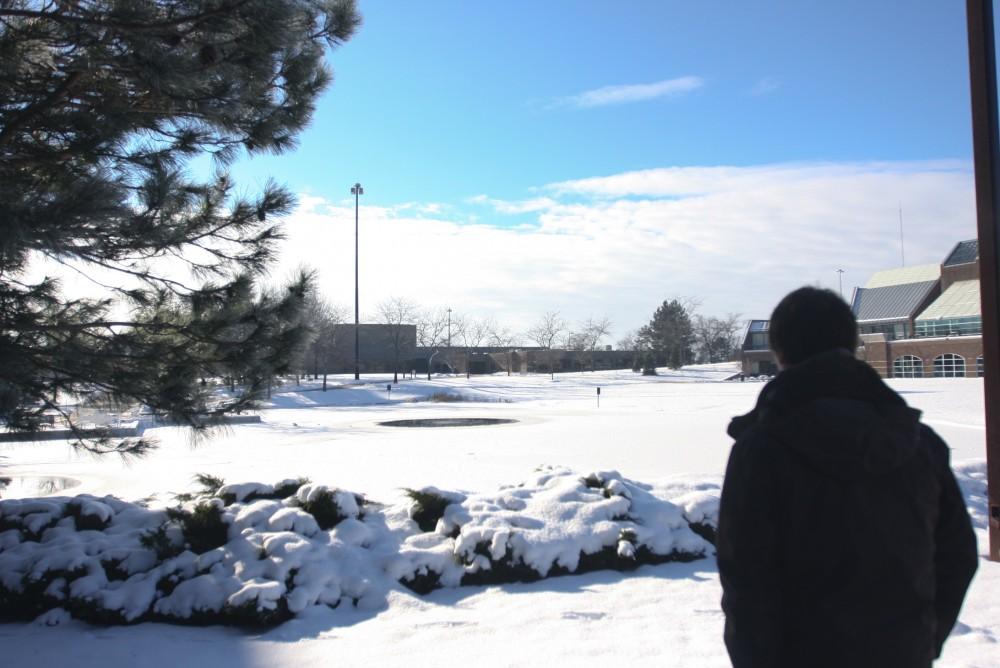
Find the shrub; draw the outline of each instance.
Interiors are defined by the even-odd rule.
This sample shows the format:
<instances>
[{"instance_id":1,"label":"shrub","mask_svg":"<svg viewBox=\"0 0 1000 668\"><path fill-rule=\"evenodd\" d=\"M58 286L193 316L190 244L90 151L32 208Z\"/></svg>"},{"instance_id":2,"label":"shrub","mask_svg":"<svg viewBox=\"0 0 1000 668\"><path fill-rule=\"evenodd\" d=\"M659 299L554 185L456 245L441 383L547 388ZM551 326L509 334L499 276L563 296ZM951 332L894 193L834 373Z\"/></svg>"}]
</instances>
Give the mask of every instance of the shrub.
<instances>
[{"instance_id":1,"label":"shrub","mask_svg":"<svg viewBox=\"0 0 1000 668\"><path fill-rule=\"evenodd\" d=\"M300 507L315 518L321 530L330 530L347 517L342 511L332 491L324 490L312 496L309 500L300 502Z\"/></svg>"},{"instance_id":2,"label":"shrub","mask_svg":"<svg viewBox=\"0 0 1000 668\"><path fill-rule=\"evenodd\" d=\"M428 400L432 402L439 402L446 403L467 401L467 399L460 395L443 392L436 392L430 396Z\"/></svg>"},{"instance_id":3,"label":"shrub","mask_svg":"<svg viewBox=\"0 0 1000 668\"><path fill-rule=\"evenodd\" d=\"M86 501L81 500L75 500L65 505L65 515L74 518L75 525L78 531L93 530L100 531L106 528L110 523L110 516L104 517L96 513L85 513L84 510Z\"/></svg>"},{"instance_id":4,"label":"shrub","mask_svg":"<svg viewBox=\"0 0 1000 668\"><path fill-rule=\"evenodd\" d=\"M200 554L224 545L228 540L228 525L222 520L222 509L215 503L203 502L196 505L192 511L188 511L178 508L168 509L168 518L180 524L186 542L193 553Z\"/></svg>"},{"instance_id":5,"label":"shrub","mask_svg":"<svg viewBox=\"0 0 1000 668\"><path fill-rule=\"evenodd\" d=\"M146 532L140 538L140 544L148 549L154 551L157 557L158 561L164 561L180 554L183 550L183 545L179 545L173 542L168 535L167 530L168 525L164 524L154 530Z\"/></svg>"},{"instance_id":6,"label":"shrub","mask_svg":"<svg viewBox=\"0 0 1000 668\"><path fill-rule=\"evenodd\" d=\"M194 476L195 482L202 487L202 495L207 496L216 496L218 492L225 484L224 479L209 474L199 473Z\"/></svg>"},{"instance_id":7,"label":"shrub","mask_svg":"<svg viewBox=\"0 0 1000 668\"><path fill-rule=\"evenodd\" d=\"M300 487L309 483L311 479L303 477L301 477L293 481L288 481L275 487L273 495L269 498L280 499L284 499L293 496Z\"/></svg>"},{"instance_id":8,"label":"shrub","mask_svg":"<svg viewBox=\"0 0 1000 668\"><path fill-rule=\"evenodd\" d=\"M710 524L703 522L689 522L689 526L692 531L713 545L716 543L716 529Z\"/></svg>"},{"instance_id":9,"label":"shrub","mask_svg":"<svg viewBox=\"0 0 1000 668\"><path fill-rule=\"evenodd\" d=\"M405 488L405 493L412 501L410 516L423 532L430 532L435 530L438 522L443 516L446 508L452 501L439 494L430 491Z\"/></svg>"}]
</instances>

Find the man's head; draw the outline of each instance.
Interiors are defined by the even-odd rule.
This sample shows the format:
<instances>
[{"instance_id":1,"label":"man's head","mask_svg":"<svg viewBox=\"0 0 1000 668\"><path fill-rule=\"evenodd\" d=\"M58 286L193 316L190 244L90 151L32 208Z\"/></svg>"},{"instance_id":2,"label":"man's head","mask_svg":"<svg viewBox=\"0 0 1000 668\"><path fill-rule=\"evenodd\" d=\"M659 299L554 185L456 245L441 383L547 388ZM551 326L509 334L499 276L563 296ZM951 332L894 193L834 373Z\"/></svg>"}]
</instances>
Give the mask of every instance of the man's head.
<instances>
[{"instance_id":1,"label":"man's head","mask_svg":"<svg viewBox=\"0 0 1000 668\"><path fill-rule=\"evenodd\" d=\"M844 349L853 352L857 345L858 334L856 321L850 307L836 294L829 290L810 287L802 287L786 295L776 307L771 317L769 328L770 345L782 367L795 365L815 355L835 349Z\"/></svg>"}]
</instances>

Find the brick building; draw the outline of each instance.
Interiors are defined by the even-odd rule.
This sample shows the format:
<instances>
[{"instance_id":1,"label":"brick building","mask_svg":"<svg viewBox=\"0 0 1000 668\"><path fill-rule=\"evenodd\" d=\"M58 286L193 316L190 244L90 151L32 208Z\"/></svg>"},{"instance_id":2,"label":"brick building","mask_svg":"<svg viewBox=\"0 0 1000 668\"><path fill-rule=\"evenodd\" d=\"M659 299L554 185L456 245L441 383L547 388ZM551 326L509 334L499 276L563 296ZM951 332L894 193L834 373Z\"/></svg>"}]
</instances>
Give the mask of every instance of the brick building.
<instances>
[{"instance_id":1,"label":"brick building","mask_svg":"<svg viewBox=\"0 0 1000 668\"><path fill-rule=\"evenodd\" d=\"M860 343L856 353L884 377L974 377L983 375L978 244L977 239L957 243L942 263L878 271L865 286L854 289L851 306L859 325ZM754 320L748 323L741 350L743 372L752 375L774 372L767 341L768 320Z\"/></svg>"}]
</instances>

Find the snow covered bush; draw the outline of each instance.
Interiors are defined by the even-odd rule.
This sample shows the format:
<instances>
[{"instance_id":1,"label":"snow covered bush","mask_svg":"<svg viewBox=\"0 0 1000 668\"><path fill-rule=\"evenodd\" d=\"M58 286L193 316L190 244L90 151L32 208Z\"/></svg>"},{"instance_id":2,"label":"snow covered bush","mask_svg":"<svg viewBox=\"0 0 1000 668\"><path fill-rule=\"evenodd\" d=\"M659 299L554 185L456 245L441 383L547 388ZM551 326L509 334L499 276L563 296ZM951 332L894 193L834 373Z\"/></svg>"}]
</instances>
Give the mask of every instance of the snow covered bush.
<instances>
[{"instance_id":1,"label":"snow covered bush","mask_svg":"<svg viewBox=\"0 0 1000 668\"><path fill-rule=\"evenodd\" d=\"M218 499L196 503L190 510L184 508L172 509L167 509L167 516L180 526L186 548L197 554L203 553L221 546L228 542L228 526L223 516L223 502Z\"/></svg>"},{"instance_id":2,"label":"snow covered bush","mask_svg":"<svg viewBox=\"0 0 1000 668\"><path fill-rule=\"evenodd\" d=\"M370 526L363 525L357 495L305 483L284 499L250 498L267 487L269 496L289 485L287 480L273 486L252 484L228 491L243 502L198 496L174 509L151 510L113 498L80 497L0 501L0 619L31 619L44 614L58 621L63 613L94 623L133 623L150 620L192 624L220 623L253 626L276 624L311 605L378 605L387 592L379 560L367 556L368 548L392 537L380 517ZM326 531L320 528L336 517L336 528ZM220 483L204 490L221 492L227 488Z\"/></svg>"},{"instance_id":3,"label":"snow covered bush","mask_svg":"<svg viewBox=\"0 0 1000 668\"><path fill-rule=\"evenodd\" d=\"M582 477L566 469L545 468L523 484L501 488L497 493L469 495L429 487L407 490L408 499L390 507L372 503L354 493L301 480L230 485L207 475L197 479L202 490L172 508L156 510L110 497L82 496L0 501L0 619L29 619L51 626L69 617L101 624L130 624L144 621L261 626L277 624L313 606L381 608L400 583L420 593L444 586L509 583L606 568L629 570L643 564L693 560L711 553L711 545L690 530L689 522L711 523L718 504L712 486L702 490L683 485L669 492L683 501L671 504L661 489L631 481L612 471Z\"/></svg>"},{"instance_id":4,"label":"snow covered bush","mask_svg":"<svg viewBox=\"0 0 1000 668\"><path fill-rule=\"evenodd\" d=\"M305 485L300 487L292 499L302 510L314 517L320 529L325 530L332 529L342 521L349 518L358 518L361 514L361 507L365 504L362 496L335 489L330 489L322 485Z\"/></svg>"},{"instance_id":5,"label":"snow covered bush","mask_svg":"<svg viewBox=\"0 0 1000 668\"><path fill-rule=\"evenodd\" d=\"M452 492L445 492L433 487L426 487L418 490L408 488L404 489L405 494L411 499L411 504L408 510L409 517L414 520L422 532L431 532L435 530L439 521L443 516L448 505L455 503L459 503L465 499L464 495Z\"/></svg>"},{"instance_id":6,"label":"snow covered bush","mask_svg":"<svg viewBox=\"0 0 1000 668\"><path fill-rule=\"evenodd\" d=\"M448 505L433 534L407 537L392 570L403 584L421 594L443 586L473 585L529 582L552 576L602 569L631 570L641 565L698 559L712 552L712 546L690 529L681 508L650 493L647 487L626 479L614 471L596 473L583 478L566 469L546 468L520 486L503 488L499 495L471 495L460 503Z\"/></svg>"}]
</instances>

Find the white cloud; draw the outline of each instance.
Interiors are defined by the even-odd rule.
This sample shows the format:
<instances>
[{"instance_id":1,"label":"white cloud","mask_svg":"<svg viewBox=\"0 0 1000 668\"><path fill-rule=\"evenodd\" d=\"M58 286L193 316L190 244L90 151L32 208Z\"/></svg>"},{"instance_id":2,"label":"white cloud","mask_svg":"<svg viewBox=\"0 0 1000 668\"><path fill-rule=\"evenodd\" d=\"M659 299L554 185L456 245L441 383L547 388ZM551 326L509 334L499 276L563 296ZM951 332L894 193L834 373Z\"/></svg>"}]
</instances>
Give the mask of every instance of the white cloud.
<instances>
[{"instance_id":1,"label":"white cloud","mask_svg":"<svg viewBox=\"0 0 1000 668\"><path fill-rule=\"evenodd\" d=\"M612 85L591 90L575 95L559 99L556 106L567 105L585 108L621 104L647 100L661 97L676 96L701 88L704 84L703 80L695 75L682 77L645 84Z\"/></svg>"},{"instance_id":2,"label":"white cloud","mask_svg":"<svg viewBox=\"0 0 1000 668\"><path fill-rule=\"evenodd\" d=\"M503 214L519 214L539 212L549 209L557 205L556 201L548 197L543 197L524 200L510 201L491 198L485 195L478 195L467 200L471 203L478 204L485 204L490 206L497 212Z\"/></svg>"},{"instance_id":3,"label":"white cloud","mask_svg":"<svg viewBox=\"0 0 1000 668\"><path fill-rule=\"evenodd\" d=\"M756 82L751 89L751 95L760 96L768 94L777 90L781 87L781 82L773 77L764 77Z\"/></svg>"},{"instance_id":4,"label":"white cloud","mask_svg":"<svg viewBox=\"0 0 1000 668\"><path fill-rule=\"evenodd\" d=\"M511 328L525 330L543 311L557 309L572 321L607 315L615 322L615 337L646 322L660 301L678 295L702 298L702 313L766 317L782 294L803 284L820 284L837 290L837 268L844 269L845 296L878 269L896 266L899 257L898 204L903 203L906 228L906 259L912 264L939 262L957 240L975 237L973 185L970 165L960 162L786 164L745 167L674 167L557 183L542 188L549 196L511 203L480 196L475 202L493 206L492 224L472 224L468 215L413 216L406 209L361 206L361 287L362 313L390 295L406 296L426 306L442 305L477 316L491 315ZM354 201L326 202L310 198L287 220L287 238L276 275L283 276L300 263L318 267L322 290L334 301L353 305ZM535 225L506 226L502 213L537 214Z\"/></svg>"}]
</instances>

